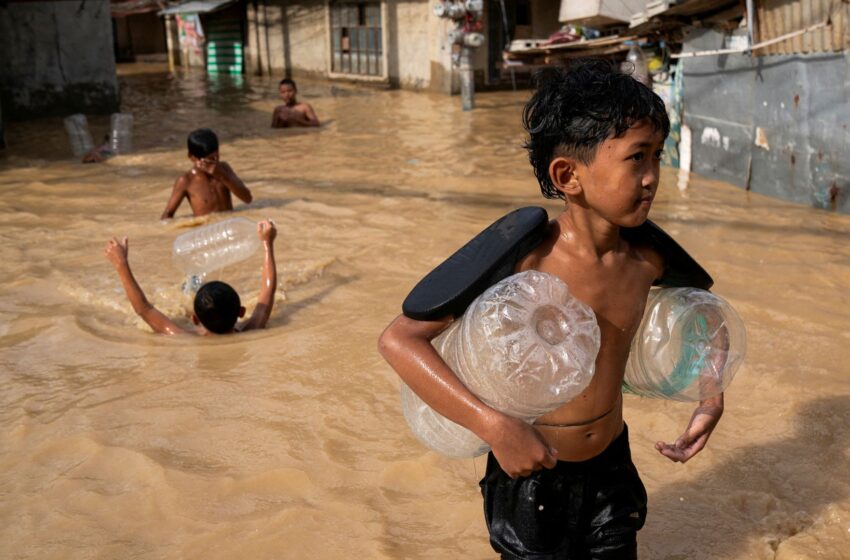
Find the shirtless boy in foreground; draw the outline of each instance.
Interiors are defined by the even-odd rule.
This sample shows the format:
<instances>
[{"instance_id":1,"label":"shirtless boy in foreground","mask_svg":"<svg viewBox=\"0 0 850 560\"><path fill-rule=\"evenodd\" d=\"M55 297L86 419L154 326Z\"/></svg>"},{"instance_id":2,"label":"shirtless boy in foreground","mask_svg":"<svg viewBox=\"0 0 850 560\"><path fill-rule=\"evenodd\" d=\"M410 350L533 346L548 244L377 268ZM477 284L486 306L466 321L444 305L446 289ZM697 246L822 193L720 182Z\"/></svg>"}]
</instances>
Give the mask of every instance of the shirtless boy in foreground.
<instances>
[{"instance_id":1,"label":"shirtless boy in foreground","mask_svg":"<svg viewBox=\"0 0 850 560\"><path fill-rule=\"evenodd\" d=\"M619 559L637 558L636 532L644 525L647 495L629 454L628 433L623 420L621 388L630 345L641 320L650 287L664 272L663 258L651 247L631 244L620 236L620 228L636 227L646 221L659 181L659 163L669 124L663 101L646 87L603 61L585 61L538 76L535 93L525 108L523 117L530 160L544 196L565 200L564 210L550 225L549 234L539 246L518 263L516 272L533 269L557 275L576 297L593 308L601 331L601 345L592 382L580 396L530 425L488 407L465 388L429 342L452 323L454 317L428 322L398 316L380 336L379 351L407 384L436 411L480 436L492 449L481 485L491 544L505 558L602 558ZM703 448L723 412L723 394L700 403L683 434L673 443L656 442L656 450L673 461L686 462Z\"/></svg>"},{"instance_id":2,"label":"shirtless boy in foreground","mask_svg":"<svg viewBox=\"0 0 850 560\"><path fill-rule=\"evenodd\" d=\"M236 291L228 284L218 281L209 282L202 285L194 297L192 320L197 329L187 330L179 326L150 303L133 275L128 262L128 240L125 236L122 242L114 238L108 242L104 252L106 257L114 266L127 296L134 310L156 333L169 335L186 333L200 335L227 334L264 328L271 314L277 284L276 265L273 246L277 231L273 222L266 220L257 223L257 233L264 247L264 258L260 291L255 309L248 320L238 324L237 320L245 315L245 310Z\"/></svg>"},{"instance_id":3,"label":"shirtless boy in foreground","mask_svg":"<svg viewBox=\"0 0 850 560\"><path fill-rule=\"evenodd\" d=\"M172 193L160 219L172 218L184 198L188 199L194 216L201 216L215 212L233 210L231 193L247 204L253 200L250 191L227 163L219 160L219 145L217 135L210 129L198 129L189 134L187 141L189 158L194 166L178 178L173 187Z\"/></svg>"},{"instance_id":4,"label":"shirtless boy in foreground","mask_svg":"<svg viewBox=\"0 0 850 560\"><path fill-rule=\"evenodd\" d=\"M288 78L280 81L279 86L279 95L284 104L276 107L273 112L271 126L273 128L284 128L293 126L312 127L316 127L320 125L319 120L314 110L310 104L297 101L296 97L297 93L297 87L294 81Z\"/></svg>"}]
</instances>

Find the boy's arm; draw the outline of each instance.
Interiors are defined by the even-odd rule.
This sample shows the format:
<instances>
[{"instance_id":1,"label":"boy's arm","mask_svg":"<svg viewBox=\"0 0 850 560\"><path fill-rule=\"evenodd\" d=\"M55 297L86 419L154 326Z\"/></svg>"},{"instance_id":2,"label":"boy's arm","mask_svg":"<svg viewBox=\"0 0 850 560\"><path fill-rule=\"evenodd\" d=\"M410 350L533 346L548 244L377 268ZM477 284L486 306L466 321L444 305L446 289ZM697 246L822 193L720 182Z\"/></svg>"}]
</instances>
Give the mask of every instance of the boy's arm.
<instances>
[{"instance_id":1,"label":"boy's arm","mask_svg":"<svg viewBox=\"0 0 850 560\"><path fill-rule=\"evenodd\" d=\"M655 444L655 448L664 456L675 462L686 462L704 448L710 435L716 426L724 410L724 395L722 393L714 397L701 401L694 412L684 433L672 444L660 441Z\"/></svg>"},{"instance_id":2,"label":"boy's arm","mask_svg":"<svg viewBox=\"0 0 850 560\"><path fill-rule=\"evenodd\" d=\"M278 128L282 127L279 116L279 107L276 107L273 111L272 113L271 128Z\"/></svg>"},{"instance_id":3,"label":"boy's arm","mask_svg":"<svg viewBox=\"0 0 850 560\"><path fill-rule=\"evenodd\" d=\"M109 241L105 249L105 254L107 258L115 267L128 298L134 310L156 333L167 334L178 334L186 332L179 327L154 307L147 299L134 277L130 269L127 258L128 246L128 240L125 236L122 243L114 238Z\"/></svg>"},{"instance_id":4,"label":"boy's arm","mask_svg":"<svg viewBox=\"0 0 850 560\"><path fill-rule=\"evenodd\" d=\"M436 321L417 321L400 314L379 337L378 349L381 354L410 388L435 410L447 418L469 429L490 445L503 470L512 477L525 476L544 467L553 468L557 462L555 450L550 448L536 429L522 421L503 414L487 406L465 387L433 347L430 341L451 324L451 317Z\"/></svg>"},{"instance_id":5,"label":"boy's arm","mask_svg":"<svg viewBox=\"0 0 850 560\"><path fill-rule=\"evenodd\" d=\"M310 104L304 104L304 113L300 114L303 118L300 119L302 125L309 126L318 127L320 123L316 113Z\"/></svg>"},{"instance_id":6,"label":"boy's arm","mask_svg":"<svg viewBox=\"0 0 850 560\"><path fill-rule=\"evenodd\" d=\"M211 174L221 181L232 193L246 204L252 202L252 195L250 191L230 166L225 161L219 161L214 167Z\"/></svg>"},{"instance_id":7,"label":"boy's arm","mask_svg":"<svg viewBox=\"0 0 850 560\"><path fill-rule=\"evenodd\" d=\"M258 223L258 235L263 243L265 253L262 274L262 282L257 304L250 318L241 327L241 331L264 328L270 316L272 310L277 283L276 266L273 244L276 234L276 228L271 220L265 220Z\"/></svg>"},{"instance_id":8,"label":"boy's arm","mask_svg":"<svg viewBox=\"0 0 850 560\"><path fill-rule=\"evenodd\" d=\"M724 407L724 396L721 391L717 396L702 400L693 414L688 426L683 434L672 445L661 442L656 442L656 449L671 460L677 462L685 462L703 449L723 413ZM723 388L720 376L726 367L726 358L730 343L729 332L721 315L707 311L702 315L707 324L707 330L713 334L707 344L711 347L724 350L724 352L711 352L711 359L706 361L698 378L701 394L715 394Z\"/></svg>"},{"instance_id":9,"label":"boy's arm","mask_svg":"<svg viewBox=\"0 0 850 560\"><path fill-rule=\"evenodd\" d=\"M181 175L175 182L171 195L163 212L160 219L168 219L173 217L183 198L187 196L186 185L187 181L185 175Z\"/></svg>"}]
</instances>

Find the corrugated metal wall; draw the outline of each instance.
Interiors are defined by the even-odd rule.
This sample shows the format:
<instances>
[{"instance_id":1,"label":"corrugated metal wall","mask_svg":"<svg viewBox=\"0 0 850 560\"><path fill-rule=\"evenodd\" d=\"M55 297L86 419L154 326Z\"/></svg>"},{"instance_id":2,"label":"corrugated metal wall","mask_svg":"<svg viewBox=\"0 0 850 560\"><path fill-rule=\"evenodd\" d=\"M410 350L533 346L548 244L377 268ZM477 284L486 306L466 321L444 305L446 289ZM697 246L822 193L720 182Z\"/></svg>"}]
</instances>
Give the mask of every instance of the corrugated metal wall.
<instances>
[{"instance_id":1,"label":"corrugated metal wall","mask_svg":"<svg viewBox=\"0 0 850 560\"><path fill-rule=\"evenodd\" d=\"M848 5L842 0L757 0L757 22L758 43L820 23L831 17L831 26L812 31L757 50L756 53L762 55L830 52L842 51L850 47L848 40Z\"/></svg>"}]
</instances>

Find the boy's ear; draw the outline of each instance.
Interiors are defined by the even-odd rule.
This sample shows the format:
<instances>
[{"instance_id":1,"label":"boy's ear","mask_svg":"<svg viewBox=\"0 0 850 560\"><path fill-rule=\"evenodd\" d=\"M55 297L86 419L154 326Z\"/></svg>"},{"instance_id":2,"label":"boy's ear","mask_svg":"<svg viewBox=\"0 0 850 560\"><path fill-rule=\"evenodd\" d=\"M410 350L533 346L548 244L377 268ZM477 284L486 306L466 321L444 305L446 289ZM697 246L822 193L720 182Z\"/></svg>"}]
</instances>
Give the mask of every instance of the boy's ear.
<instances>
[{"instance_id":1,"label":"boy's ear","mask_svg":"<svg viewBox=\"0 0 850 560\"><path fill-rule=\"evenodd\" d=\"M582 187L577 173L578 163L575 159L563 156L555 156L550 163L549 168L549 175L552 182L557 190L569 196L575 196L581 193Z\"/></svg>"},{"instance_id":2,"label":"boy's ear","mask_svg":"<svg viewBox=\"0 0 850 560\"><path fill-rule=\"evenodd\" d=\"M239 315L237 315L241 318L243 318L246 312L246 308L244 306L240 306Z\"/></svg>"},{"instance_id":3,"label":"boy's ear","mask_svg":"<svg viewBox=\"0 0 850 560\"><path fill-rule=\"evenodd\" d=\"M200 321L195 313L192 313L192 314L191 318L194 325L200 325Z\"/></svg>"}]
</instances>

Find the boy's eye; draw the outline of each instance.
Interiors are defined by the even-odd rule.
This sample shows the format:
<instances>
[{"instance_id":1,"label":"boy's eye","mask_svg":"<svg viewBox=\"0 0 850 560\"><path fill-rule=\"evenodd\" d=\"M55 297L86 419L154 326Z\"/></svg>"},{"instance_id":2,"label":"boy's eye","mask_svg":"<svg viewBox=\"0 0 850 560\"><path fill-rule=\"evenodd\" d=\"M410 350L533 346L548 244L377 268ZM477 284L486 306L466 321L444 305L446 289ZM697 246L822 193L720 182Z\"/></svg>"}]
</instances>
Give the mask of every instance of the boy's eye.
<instances>
[{"instance_id":1,"label":"boy's eye","mask_svg":"<svg viewBox=\"0 0 850 560\"><path fill-rule=\"evenodd\" d=\"M664 154L665 150L661 149L655 152L655 158L660 160Z\"/></svg>"},{"instance_id":2,"label":"boy's eye","mask_svg":"<svg viewBox=\"0 0 850 560\"><path fill-rule=\"evenodd\" d=\"M641 152L634 153L636 154L631 155L629 159L631 159L638 162L643 160L644 156L645 155Z\"/></svg>"}]
</instances>

